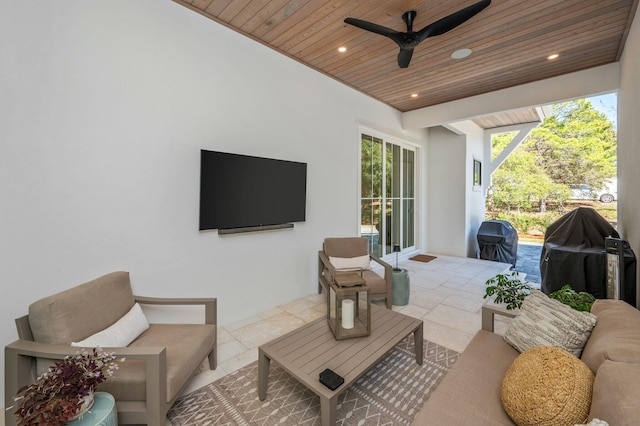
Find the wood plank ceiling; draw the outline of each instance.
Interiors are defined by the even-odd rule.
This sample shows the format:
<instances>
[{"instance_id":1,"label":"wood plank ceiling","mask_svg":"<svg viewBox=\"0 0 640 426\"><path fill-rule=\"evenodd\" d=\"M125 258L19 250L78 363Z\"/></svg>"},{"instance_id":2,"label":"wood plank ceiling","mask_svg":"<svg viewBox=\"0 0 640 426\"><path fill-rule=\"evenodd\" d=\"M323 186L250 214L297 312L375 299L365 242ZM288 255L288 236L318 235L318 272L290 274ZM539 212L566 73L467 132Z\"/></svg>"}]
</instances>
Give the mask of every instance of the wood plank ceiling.
<instances>
[{"instance_id":1,"label":"wood plank ceiling","mask_svg":"<svg viewBox=\"0 0 640 426\"><path fill-rule=\"evenodd\" d=\"M545 117L542 111L539 114L536 108L528 108L490 115L473 119L473 122L483 129L491 129L525 123L541 123Z\"/></svg>"},{"instance_id":2,"label":"wood plank ceiling","mask_svg":"<svg viewBox=\"0 0 640 426\"><path fill-rule=\"evenodd\" d=\"M618 61L639 0L493 0L489 6L473 18L447 33L427 39L416 47L409 67L401 70L397 63L398 46L388 38L343 23L346 17L362 19L403 32L407 29L401 17L406 10L417 10L414 31L472 4L478 0L332 0L174 0L174 1L393 107L404 112L556 76ZM451 53L460 48L472 49L472 54L465 59L451 59ZM559 54L556 60L546 59L551 54ZM347 47L346 53L337 52L340 46Z\"/></svg>"}]
</instances>

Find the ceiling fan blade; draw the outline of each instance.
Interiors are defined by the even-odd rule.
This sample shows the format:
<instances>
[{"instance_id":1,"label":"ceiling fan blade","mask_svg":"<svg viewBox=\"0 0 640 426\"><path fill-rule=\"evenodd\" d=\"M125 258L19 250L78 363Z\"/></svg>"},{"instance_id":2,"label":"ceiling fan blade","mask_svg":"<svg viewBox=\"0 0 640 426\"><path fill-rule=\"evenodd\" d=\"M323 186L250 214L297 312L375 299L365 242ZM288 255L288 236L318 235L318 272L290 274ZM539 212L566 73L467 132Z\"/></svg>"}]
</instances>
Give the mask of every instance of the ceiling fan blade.
<instances>
[{"instance_id":1,"label":"ceiling fan blade","mask_svg":"<svg viewBox=\"0 0 640 426\"><path fill-rule=\"evenodd\" d=\"M395 42L399 44L404 40L404 33L399 32L394 30L377 24L362 20L354 18L347 18L343 21L346 23L371 32L385 36L391 39Z\"/></svg>"},{"instance_id":2,"label":"ceiling fan blade","mask_svg":"<svg viewBox=\"0 0 640 426\"><path fill-rule=\"evenodd\" d=\"M417 33L416 41L420 42L429 37L440 35L449 31L460 25L474 16L491 4L491 0L483 0L447 16L433 23L428 25Z\"/></svg>"},{"instance_id":3,"label":"ceiling fan blade","mask_svg":"<svg viewBox=\"0 0 640 426\"><path fill-rule=\"evenodd\" d=\"M407 68L411 60L413 53L413 47L409 48L401 48L400 50L397 58L399 67L402 68Z\"/></svg>"}]
</instances>

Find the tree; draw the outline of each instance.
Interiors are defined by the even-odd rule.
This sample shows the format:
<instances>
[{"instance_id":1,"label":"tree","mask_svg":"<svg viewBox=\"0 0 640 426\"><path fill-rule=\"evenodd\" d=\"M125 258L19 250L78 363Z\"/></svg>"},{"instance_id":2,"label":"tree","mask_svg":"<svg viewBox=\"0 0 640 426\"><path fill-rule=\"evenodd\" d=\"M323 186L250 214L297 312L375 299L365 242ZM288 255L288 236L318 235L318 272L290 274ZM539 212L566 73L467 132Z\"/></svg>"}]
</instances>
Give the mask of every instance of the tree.
<instances>
[{"instance_id":1,"label":"tree","mask_svg":"<svg viewBox=\"0 0 640 426\"><path fill-rule=\"evenodd\" d=\"M595 110L589 101L583 99L554 105L554 114L545 121L542 126L534 130L523 145L525 149L537 152L539 164L552 179L555 183L567 185L584 183L596 188L601 188L604 184L605 180L616 175L616 146L617 136L612 124L604 114Z\"/></svg>"},{"instance_id":2,"label":"tree","mask_svg":"<svg viewBox=\"0 0 640 426\"><path fill-rule=\"evenodd\" d=\"M490 197L493 207L510 209L514 208L527 210L536 204L541 212L546 210L546 200L552 198L565 201L570 193L565 186L554 182L537 163L535 153L524 150L515 150L506 162L493 174L492 185L496 190Z\"/></svg>"},{"instance_id":3,"label":"tree","mask_svg":"<svg viewBox=\"0 0 640 426\"><path fill-rule=\"evenodd\" d=\"M554 114L545 120L543 124L531 132L525 140L494 173L492 177L492 187L496 189L487 201L494 207L528 209L537 204L540 211L545 211L548 199L563 203L570 195L569 185L585 183L595 188L601 188L607 179L616 175L616 133L613 125L605 115L595 110L589 101L583 99L554 105ZM494 151L499 152L511 140L512 136L506 134L495 136L492 144Z\"/></svg>"}]
</instances>

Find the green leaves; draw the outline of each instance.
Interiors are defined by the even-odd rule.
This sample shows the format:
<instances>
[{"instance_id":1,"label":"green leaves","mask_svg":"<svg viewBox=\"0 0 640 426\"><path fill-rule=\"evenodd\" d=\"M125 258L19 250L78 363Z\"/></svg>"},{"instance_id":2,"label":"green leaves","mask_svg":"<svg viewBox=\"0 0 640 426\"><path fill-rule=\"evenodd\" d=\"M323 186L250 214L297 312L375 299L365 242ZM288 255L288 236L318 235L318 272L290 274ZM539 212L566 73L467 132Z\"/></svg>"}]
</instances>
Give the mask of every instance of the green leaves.
<instances>
[{"instance_id":1,"label":"green leaves","mask_svg":"<svg viewBox=\"0 0 640 426\"><path fill-rule=\"evenodd\" d=\"M617 136L613 125L606 116L594 109L590 102L583 99L554 105L554 114L532 132L492 175L494 193L488 199L490 207L527 210L538 204L540 211L544 211L547 200L563 203L570 197L569 184L585 184L600 189L607 179L616 175L616 152ZM513 138L513 134L504 133L492 136L492 157L496 156Z\"/></svg>"},{"instance_id":2,"label":"green leaves","mask_svg":"<svg viewBox=\"0 0 640 426\"><path fill-rule=\"evenodd\" d=\"M520 308L525 297L530 294L531 288L529 284L521 280L517 272L513 272L510 274L501 274L497 275L493 278L486 281L487 286L484 297L485 298L496 295L495 300L496 303L505 303L508 310Z\"/></svg>"},{"instance_id":3,"label":"green leaves","mask_svg":"<svg viewBox=\"0 0 640 426\"><path fill-rule=\"evenodd\" d=\"M568 285L564 285L561 289L551 293L549 297L557 300L565 304L578 311L582 311L589 312L593 303L595 300L594 296L586 292L577 292Z\"/></svg>"}]
</instances>

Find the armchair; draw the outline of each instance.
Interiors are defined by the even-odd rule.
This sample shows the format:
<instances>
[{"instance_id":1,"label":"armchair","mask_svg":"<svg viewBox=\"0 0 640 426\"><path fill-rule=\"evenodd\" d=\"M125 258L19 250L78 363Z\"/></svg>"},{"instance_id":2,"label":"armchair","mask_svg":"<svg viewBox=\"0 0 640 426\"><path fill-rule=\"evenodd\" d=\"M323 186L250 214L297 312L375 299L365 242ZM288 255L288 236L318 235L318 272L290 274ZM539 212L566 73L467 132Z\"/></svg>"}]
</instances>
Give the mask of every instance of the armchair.
<instances>
[{"instance_id":1,"label":"armchair","mask_svg":"<svg viewBox=\"0 0 640 426\"><path fill-rule=\"evenodd\" d=\"M343 238L325 238L323 245L323 250L319 251L318 272L318 293L322 293L323 287L326 293L330 282L335 282L335 276L345 269L354 269L344 265L362 263L361 267L353 267L360 272L367 285L370 289L371 299L385 299L387 309L392 309L392 266L369 252L367 237L347 237ZM368 267L370 261L376 262L384 268L384 277L382 277ZM332 257L337 266L331 263Z\"/></svg>"},{"instance_id":2,"label":"armchair","mask_svg":"<svg viewBox=\"0 0 640 426\"><path fill-rule=\"evenodd\" d=\"M216 316L217 300L213 298L189 298L165 299L134 296L130 286L129 274L125 272L115 272L86 283L42 299L30 305L28 315L16 319L19 340L5 346L5 406L11 406L18 389L36 380L37 375L57 360L76 353L79 347L72 347L70 343L80 341L111 326L126 314L136 303L160 305L200 305L204 307L204 324L153 324L126 347L107 347L107 351L127 359L120 364L113 380L98 385L98 390L109 392L116 398L119 424L141 424L158 425L166 423L166 414L190 378L207 357L211 369L216 369ZM14 410L5 411L5 425L16 425Z\"/></svg>"}]
</instances>

